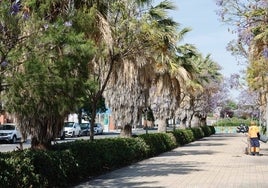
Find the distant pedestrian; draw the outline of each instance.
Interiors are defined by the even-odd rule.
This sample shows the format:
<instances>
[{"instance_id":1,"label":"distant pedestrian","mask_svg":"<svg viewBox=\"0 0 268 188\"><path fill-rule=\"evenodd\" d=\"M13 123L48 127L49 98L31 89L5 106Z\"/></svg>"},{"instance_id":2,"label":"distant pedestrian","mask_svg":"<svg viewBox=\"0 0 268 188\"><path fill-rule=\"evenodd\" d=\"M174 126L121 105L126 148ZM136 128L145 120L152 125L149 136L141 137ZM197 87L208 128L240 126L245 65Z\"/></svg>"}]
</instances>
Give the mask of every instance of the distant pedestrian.
<instances>
[{"instance_id":1,"label":"distant pedestrian","mask_svg":"<svg viewBox=\"0 0 268 188\"><path fill-rule=\"evenodd\" d=\"M259 134L259 129L255 122L251 120L248 132L248 137L250 141L250 151L251 155L260 155L259 150L260 152L260 144L258 136Z\"/></svg>"}]
</instances>

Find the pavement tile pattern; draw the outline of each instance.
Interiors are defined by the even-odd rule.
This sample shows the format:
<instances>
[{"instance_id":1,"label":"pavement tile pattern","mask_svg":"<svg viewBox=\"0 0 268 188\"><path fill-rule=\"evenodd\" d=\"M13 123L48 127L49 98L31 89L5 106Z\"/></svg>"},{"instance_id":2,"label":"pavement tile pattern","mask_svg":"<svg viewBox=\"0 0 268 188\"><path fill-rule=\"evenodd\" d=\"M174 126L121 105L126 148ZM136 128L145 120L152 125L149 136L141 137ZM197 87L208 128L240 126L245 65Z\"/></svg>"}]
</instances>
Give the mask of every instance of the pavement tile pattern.
<instances>
[{"instance_id":1,"label":"pavement tile pattern","mask_svg":"<svg viewBox=\"0 0 268 188\"><path fill-rule=\"evenodd\" d=\"M241 133L220 133L199 140L152 158L150 158L134 164L94 178L73 187L76 188L268 188L268 143L261 143L261 152L262 156L253 156L244 154L247 146L247 139L245 134Z\"/></svg>"}]
</instances>

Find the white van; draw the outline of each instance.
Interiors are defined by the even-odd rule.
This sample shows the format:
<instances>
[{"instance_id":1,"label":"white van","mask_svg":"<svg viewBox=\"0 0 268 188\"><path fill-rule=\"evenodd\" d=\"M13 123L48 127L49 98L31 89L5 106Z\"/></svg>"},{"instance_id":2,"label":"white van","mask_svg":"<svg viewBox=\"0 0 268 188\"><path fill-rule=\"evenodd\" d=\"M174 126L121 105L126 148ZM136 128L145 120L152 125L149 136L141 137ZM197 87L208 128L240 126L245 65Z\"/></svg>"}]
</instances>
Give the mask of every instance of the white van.
<instances>
[{"instance_id":1,"label":"white van","mask_svg":"<svg viewBox=\"0 0 268 188\"><path fill-rule=\"evenodd\" d=\"M81 134L81 128L79 124L74 122L64 122L64 133L65 137L71 137L80 136Z\"/></svg>"}]
</instances>

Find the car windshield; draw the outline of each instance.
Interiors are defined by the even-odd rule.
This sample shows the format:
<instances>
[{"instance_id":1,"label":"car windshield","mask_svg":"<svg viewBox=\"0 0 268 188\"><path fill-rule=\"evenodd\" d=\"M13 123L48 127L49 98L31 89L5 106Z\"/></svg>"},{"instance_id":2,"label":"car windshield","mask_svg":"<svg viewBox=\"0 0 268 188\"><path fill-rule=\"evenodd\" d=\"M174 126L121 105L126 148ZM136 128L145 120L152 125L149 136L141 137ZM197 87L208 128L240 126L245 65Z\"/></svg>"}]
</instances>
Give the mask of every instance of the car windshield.
<instances>
[{"instance_id":1,"label":"car windshield","mask_svg":"<svg viewBox=\"0 0 268 188\"><path fill-rule=\"evenodd\" d=\"M89 124L87 123L83 123L81 124L80 125L81 129L85 129L89 128Z\"/></svg>"},{"instance_id":2,"label":"car windshield","mask_svg":"<svg viewBox=\"0 0 268 188\"><path fill-rule=\"evenodd\" d=\"M93 126L96 127L102 127L97 123Z\"/></svg>"},{"instance_id":3,"label":"car windshield","mask_svg":"<svg viewBox=\"0 0 268 188\"><path fill-rule=\"evenodd\" d=\"M0 130L15 130L15 126L13 125L0 125Z\"/></svg>"},{"instance_id":4,"label":"car windshield","mask_svg":"<svg viewBox=\"0 0 268 188\"><path fill-rule=\"evenodd\" d=\"M65 122L64 125L64 127L73 127L73 122Z\"/></svg>"}]
</instances>

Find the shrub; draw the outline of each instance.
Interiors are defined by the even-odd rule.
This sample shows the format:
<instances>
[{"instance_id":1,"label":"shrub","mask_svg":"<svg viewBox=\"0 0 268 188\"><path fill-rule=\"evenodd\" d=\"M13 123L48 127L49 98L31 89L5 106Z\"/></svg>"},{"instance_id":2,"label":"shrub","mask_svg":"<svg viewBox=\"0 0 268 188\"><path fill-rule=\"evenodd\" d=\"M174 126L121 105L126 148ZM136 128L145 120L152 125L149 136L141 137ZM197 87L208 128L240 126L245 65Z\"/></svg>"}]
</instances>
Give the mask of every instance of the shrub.
<instances>
[{"instance_id":1,"label":"shrub","mask_svg":"<svg viewBox=\"0 0 268 188\"><path fill-rule=\"evenodd\" d=\"M12 152L11 158L6 158L3 164L3 157L0 161L1 169L6 169L3 171L1 170L0 174L1 174L0 178L5 177L1 182L5 182L6 187L39 187L42 185L41 187L64 187L69 183L74 182L78 175L77 170L76 162L73 157L67 152L33 150L25 149L27 150Z\"/></svg>"},{"instance_id":2,"label":"shrub","mask_svg":"<svg viewBox=\"0 0 268 188\"><path fill-rule=\"evenodd\" d=\"M1 184L8 188L9 187L67 187L85 178L98 175L105 172L119 168L149 157L154 156L172 149L179 145L183 145L200 138L204 135L203 131L209 134L216 130L212 127L206 127L174 130L174 132L149 134L140 135L134 138L114 138L100 139L92 141L88 140L80 140L53 145L52 150L48 151L32 150L28 149L21 151L17 151L4 153L0 153L0 180Z\"/></svg>"},{"instance_id":3,"label":"shrub","mask_svg":"<svg viewBox=\"0 0 268 188\"><path fill-rule=\"evenodd\" d=\"M213 126L208 126L208 127L210 131L208 132L211 133L207 136L209 136L216 133L215 127Z\"/></svg>"},{"instance_id":4,"label":"shrub","mask_svg":"<svg viewBox=\"0 0 268 188\"><path fill-rule=\"evenodd\" d=\"M238 126L242 123L248 125L249 125L250 121L248 118L248 120L237 118L223 118L225 119L220 119L220 120L213 124L213 126L233 126L237 127Z\"/></svg>"},{"instance_id":5,"label":"shrub","mask_svg":"<svg viewBox=\"0 0 268 188\"><path fill-rule=\"evenodd\" d=\"M145 134L138 136L141 138L142 138L149 147L150 148L149 153L149 157L157 155L166 151L168 151L176 147L177 146L176 141L176 140L173 135L174 134L166 133L157 133L153 134Z\"/></svg>"},{"instance_id":6,"label":"shrub","mask_svg":"<svg viewBox=\"0 0 268 188\"><path fill-rule=\"evenodd\" d=\"M54 146L54 150L65 150L69 151L72 155L76 157L80 172L82 177L93 176L97 175L103 172L115 169L132 163L143 159L148 156L148 151L149 149L145 142L139 138L109 138L105 139L100 139L92 141L88 140L81 140L70 143L58 144Z\"/></svg>"},{"instance_id":7,"label":"shrub","mask_svg":"<svg viewBox=\"0 0 268 188\"><path fill-rule=\"evenodd\" d=\"M7 187L17 187L16 180L15 168L9 164L9 160L11 156L10 153L1 153L0 151L0 179L1 185L5 185Z\"/></svg>"},{"instance_id":8,"label":"shrub","mask_svg":"<svg viewBox=\"0 0 268 188\"><path fill-rule=\"evenodd\" d=\"M205 137L210 136L212 133L211 128L210 130L209 126L202 126L199 128L201 128L203 132Z\"/></svg>"},{"instance_id":9,"label":"shrub","mask_svg":"<svg viewBox=\"0 0 268 188\"><path fill-rule=\"evenodd\" d=\"M177 144L180 145L184 145L191 142L195 140L194 135L191 129L176 129L178 130L174 130L173 133L176 139Z\"/></svg>"},{"instance_id":10,"label":"shrub","mask_svg":"<svg viewBox=\"0 0 268 188\"><path fill-rule=\"evenodd\" d=\"M13 174L12 180L15 187L37 187L41 185L44 185L48 182L42 182L40 179L40 174L35 173L35 168L32 162L32 159L30 155L31 154L34 152L29 150L24 150L22 151L17 151L12 153L11 157L7 160L7 164L10 166L8 167L15 170L11 173Z\"/></svg>"},{"instance_id":11,"label":"shrub","mask_svg":"<svg viewBox=\"0 0 268 188\"><path fill-rule=\"evenodd\" d=\"M195 128L190 128L193 133L195 140L200 139L204 137L204 133L202 128L200 127L193 127Z\"/></svg>"}]
</instances>

